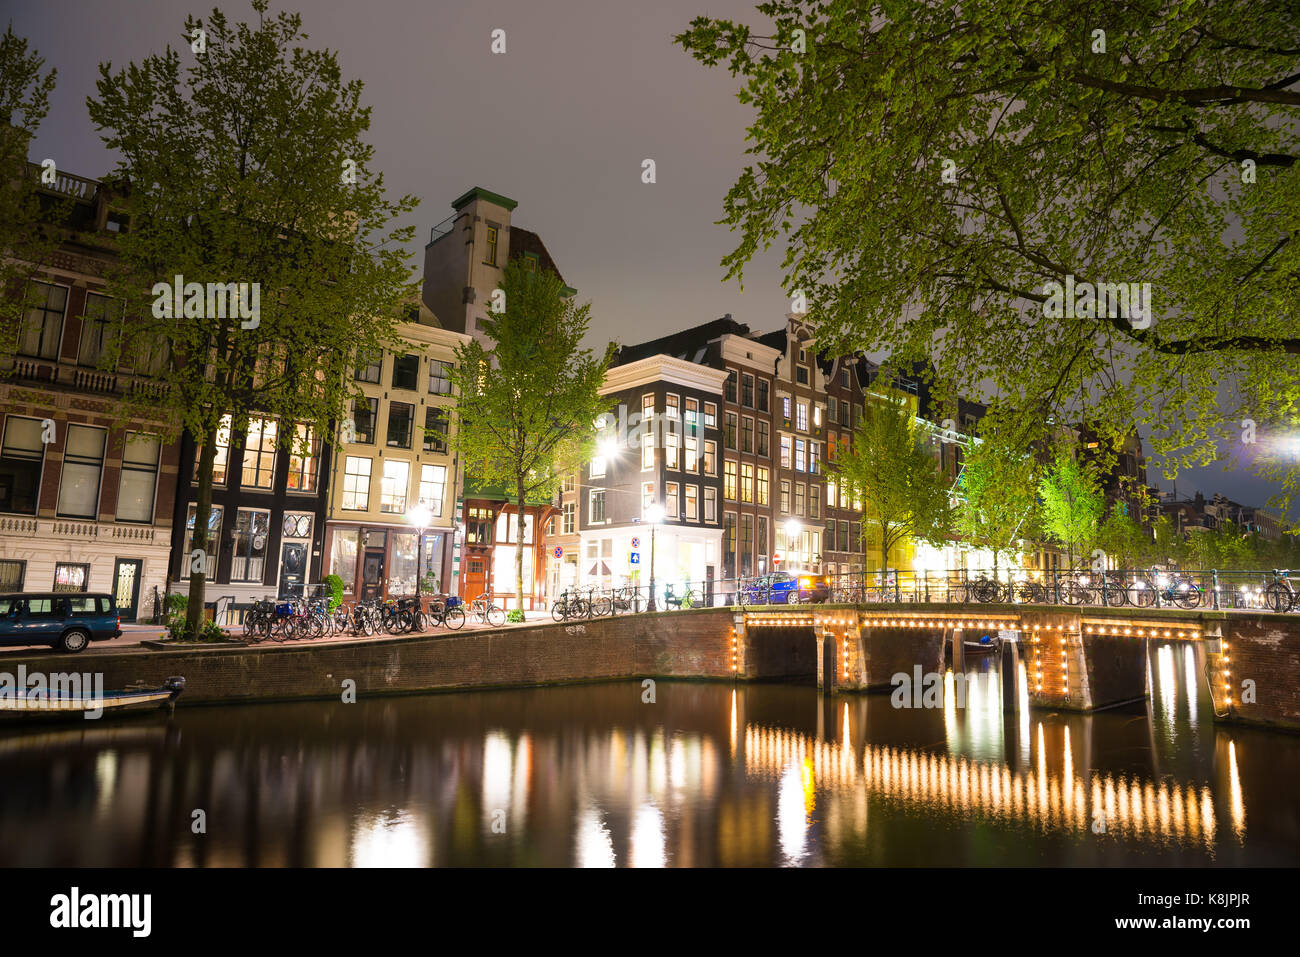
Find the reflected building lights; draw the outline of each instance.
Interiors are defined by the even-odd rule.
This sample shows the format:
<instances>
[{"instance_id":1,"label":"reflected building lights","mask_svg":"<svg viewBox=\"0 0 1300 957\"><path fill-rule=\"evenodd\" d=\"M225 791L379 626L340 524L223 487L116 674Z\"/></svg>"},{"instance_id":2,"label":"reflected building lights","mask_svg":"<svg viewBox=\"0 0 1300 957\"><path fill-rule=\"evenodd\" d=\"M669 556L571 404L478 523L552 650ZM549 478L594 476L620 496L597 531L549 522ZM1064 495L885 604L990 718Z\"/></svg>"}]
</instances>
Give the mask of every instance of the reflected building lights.
<instances>
[{"instance_id":1,"label":"reflected building lights","mask_svg":"<svg viewBox=\"0 0 1300 957\"><path fill-rule=\"evenodd\" d=\"M810 810L812 782L819 782L828 794L827 801L865 785L866 793L933 809L1027 824L1042 830L1067 830L1082 834L1103 813L1107 834L1162 844L1173 841L1211 845L1217 823L1209 788L1092 771L1087 781L1074 773L1075 760L1067 728L1060 773L1048 773L1044 725L1038 723L1038 761L1034 772L1017 772L1003 764L904 748L864 746L859 760L853 750L780 729L747 724L745 735L748 774L779 778L778 817L782 848L792 861L805 852L807 813L796 816L796 809Z\"/></svg>"},{"instance_id":2,"label":"reflected building lights","mask_svg":"<svg viewBox=\"0 0 1300 957\"><path fill-rule=\"evenodd\" d=\"M595 805L589 803L582 808L578 818L576 834L576 865L585 868L607 868L617 866L611 835L601 813Z\"/></svg>"},{"instance_id":3,"label":"reflected building lights","mask_svg":"<svg viewBox=\"0 0 1300 957\"><path fill-rule=\"evenodd\" d=\"M1228 744L1228 756L1230 812L1232 817L1233 832L1239 842L1244 842L1246 814L1234 742L1230 740Z\"/></svg>"}]
</instances>

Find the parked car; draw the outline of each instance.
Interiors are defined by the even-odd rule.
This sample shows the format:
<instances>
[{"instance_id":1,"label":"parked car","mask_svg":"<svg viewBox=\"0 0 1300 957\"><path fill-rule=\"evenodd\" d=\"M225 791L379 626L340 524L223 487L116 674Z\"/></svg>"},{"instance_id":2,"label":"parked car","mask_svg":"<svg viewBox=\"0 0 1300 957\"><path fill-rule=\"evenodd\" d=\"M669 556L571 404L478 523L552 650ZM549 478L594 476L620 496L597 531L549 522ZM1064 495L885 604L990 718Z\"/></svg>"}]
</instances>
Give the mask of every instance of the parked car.
<instances>
[{"instance_id":1,"label":"parked car","mask_svg":"<svg viewBox=\"0 0 1300 957\"><path fill-rule=\"evenodd\" d=\"M742 604L789 604L813 602L825 602L829 597L829 579L806 572L778 571L752 580L746 587Z\"/></svg>"},{"instance_id":2,"label":"parked car","mask_svg":"<svg viewBox=\"0 0 1300 957\"><path fill-rule=\"evenodd\" d=\"M67 652L81 652L93 641L109 640L122 634L120 621L113 597L103 593L27 593L0 595L0 646L45 645Z\"/></svg>"},{"instance_id":3,"label":"parked car","mask_svg":"<svg viewBox=\"0 0 1300 957\"><path fill-rule=\"evenodd\" d=\"M806 603L822 603L828 601L830 596L830 580L827 576L818 574L808 570L790 569L778 574L786 574L796 579L799 597L798 601Z\"/></svg>"}]
</instances>

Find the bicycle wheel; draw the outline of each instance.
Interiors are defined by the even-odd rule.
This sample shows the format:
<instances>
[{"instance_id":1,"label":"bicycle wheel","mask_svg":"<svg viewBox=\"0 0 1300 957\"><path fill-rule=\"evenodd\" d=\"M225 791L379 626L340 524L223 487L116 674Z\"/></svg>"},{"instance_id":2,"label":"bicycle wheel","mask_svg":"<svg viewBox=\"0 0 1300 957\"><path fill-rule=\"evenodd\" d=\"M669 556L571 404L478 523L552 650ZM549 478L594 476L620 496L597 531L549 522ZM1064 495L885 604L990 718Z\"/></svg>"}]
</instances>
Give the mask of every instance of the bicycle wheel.
<instances>
[{"instance_id":1,"label":"bicycle wheel","mask_svg":"<svg viewBox=\"0 0 1300 957\"><path fill-rule=\"evenodd\" d=\"M701 600L700 595L692 589L688 589L682 598L680 608L690 608L697 607Z\"/></svg>"},{"instance_id":2,"label":"bicycle wheel","mask_svg":"<svg viewBox=\"0 0 1300 957\"><path fill-rule=\"evenodd\" d=\"M465 612L460 605L446 610L444 615L443 622L449 629L454 630L458 629L464 625L466 619Z\"/></svg>"},{"instance_id":3,"label":"bicycle wheel","mask_svg":"<svg viewBox=\"0 0 1300 957\"><path fill-rule=\"evenodd\" d=\"M592 603L592 615L595 617L608 616L613 614L613 602L611 598L605 597L594 599Z\"/></svg>"},{"instance_id":4,"label":"bicycle wheel","mask_svg":"<svg viewBox=\"0 0 1300 957\"><path fill-rule=\"evenodd\" d=\"M506 616L505 611L494 604L490 604L487 609L485 615L488 624L493 627L500 627L504 625Z\"/></svg>"},{"instance_id":5,"label":"bicycle wheel","mask_svg":"<svg viewBox=\"0 0 1300 957\"><path fill-rule=\"evenodd\" d=\"M1140 580L1130 584L1127 593L1128 601L1135 607L1150 607L1155 604L1157 596L1157 590L1148 582Z\"/></svg>"},{"instance_id":6,"label":"bicycle wheel","mask_svg":"<svg viewBox=\"0 0 1300 957\"><path fill-rule=\"evenodd\" d=\"M552 616L556 622L561 622L568 617L567 608L567 603L563 600L557 600L552 607Z\"/></svg>"},{"instance_id":7,"label":"bicycle wheel","mask_svg":"<svg viewBox=\"0 0 1300 957\"><path fill-rule=\"evenodd\" d=\"M1273 582L1267 586L1265 597L1266 604L1269 609L1276 613L1286 612L1290 609L1292 602L1291 591L1279 582Z\"/></svg>"},{"instance_id":8,"label":"bicycle wheel","mask_svg":"<svg viewBox=\"0 0 1300 957\"><path fill-rule=\"evenodd\" d=\"M1189 584L1185 590L1180 589L1176 589L1174 593L1174 602L1180 607L1187 609L1191 609L1197 607L1201 604L1203 594L1200 588L1193 584Z\"/></svg>"}]
</instances>

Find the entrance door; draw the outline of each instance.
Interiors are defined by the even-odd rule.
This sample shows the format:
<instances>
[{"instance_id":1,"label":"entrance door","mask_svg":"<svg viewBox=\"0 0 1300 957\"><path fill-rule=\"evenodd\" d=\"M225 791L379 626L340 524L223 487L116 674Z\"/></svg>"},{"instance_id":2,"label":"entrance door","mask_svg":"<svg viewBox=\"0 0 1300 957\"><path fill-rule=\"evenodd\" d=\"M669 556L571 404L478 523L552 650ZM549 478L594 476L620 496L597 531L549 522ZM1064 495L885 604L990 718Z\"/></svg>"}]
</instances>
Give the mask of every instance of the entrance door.
<instances>
[{"instance_id":1,"label":"entrance door","mask_svg":"<svg viewBox=\"0 0 1300 957\"><path fill-rule=\"evenodd\" d=\"M280 598L298 597L302 596L307 558L307 548L305 543L293 542L282 543L279 594Z\"/></svg>"},{"instance_id":2,"label":"entrance door","mask_svg":"<svg viewBox=\"0 0 1300 957\"><path fill-rule=\"evenodd\" d=\"M383 551L368 551L364 554L361 592L362 598L367 599L375 598L381 596L384 571L384 561L385 557Z\"/></svg>"},{"instance_id":3,"label":"entrance door","mask_svg":"<svg viewBox=\"0 0 1300 957\"><path fill-rule=\"evenodd\" d=\"M484 593L486 586L486 559L481 555L466 557L461 595L468 601L473 599Z\"/></svg>"},{"instance_id":4,"label":"entrance door","mask_svg":"<svg viewBox=\"0 0 1300 957\"><path fill-rule=\"evenodd\" d=\"M142 560L135 560L118 558L115 562L114 577L114 598L118 614L122 621L134 622L137 618L142 564Z\"/></svg>"}]
</instances>

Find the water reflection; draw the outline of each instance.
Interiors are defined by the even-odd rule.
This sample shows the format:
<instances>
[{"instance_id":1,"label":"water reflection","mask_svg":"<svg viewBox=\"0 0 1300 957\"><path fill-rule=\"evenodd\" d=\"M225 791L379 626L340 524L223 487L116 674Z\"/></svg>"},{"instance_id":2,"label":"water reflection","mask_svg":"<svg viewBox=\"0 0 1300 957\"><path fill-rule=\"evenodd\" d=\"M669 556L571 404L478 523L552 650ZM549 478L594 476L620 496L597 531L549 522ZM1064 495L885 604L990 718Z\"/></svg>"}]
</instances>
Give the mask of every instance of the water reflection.
<instances>
[{"instance_id":1,"label":"water reflection","mask_svg":"<svg viewBox=\"0 0 1300 957\"><path fill-rule=\"evenodd\" d=\"M1300 858L1300 738L1224 727L1203 719L1196 653L1175 643L1152 649L1150 705L1091 716L1004 710L1000 674L988 661L971 668L964 707L956 707L957 676L947 674L942 709L893 709L887 696L819 696L814 688L661 682L656 705L642 704L639 683L374 700L352 705L313 703L180 710L173 721L0 735L0 865L346 866L537 865L576 866L1042 864L1295 864ZM207 834L190 831L195 808L206 812Z\"/></svg>"}]
</instances>

